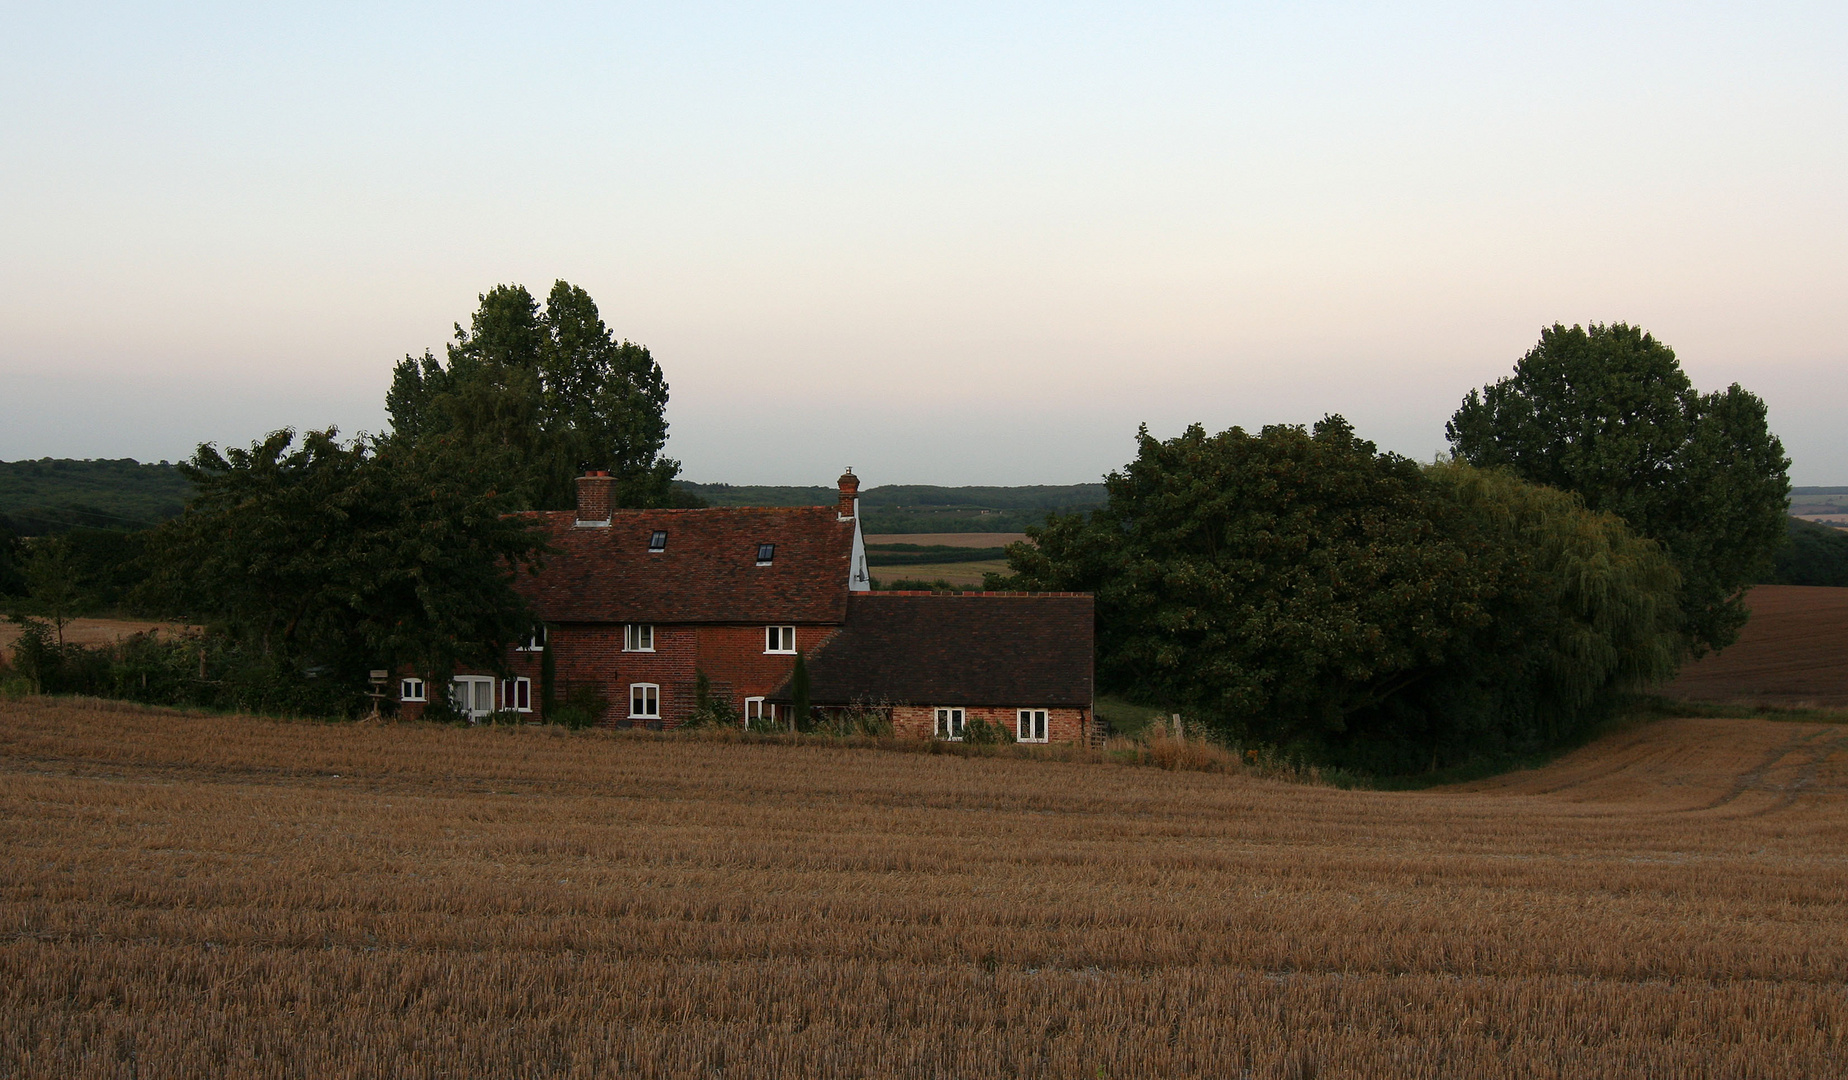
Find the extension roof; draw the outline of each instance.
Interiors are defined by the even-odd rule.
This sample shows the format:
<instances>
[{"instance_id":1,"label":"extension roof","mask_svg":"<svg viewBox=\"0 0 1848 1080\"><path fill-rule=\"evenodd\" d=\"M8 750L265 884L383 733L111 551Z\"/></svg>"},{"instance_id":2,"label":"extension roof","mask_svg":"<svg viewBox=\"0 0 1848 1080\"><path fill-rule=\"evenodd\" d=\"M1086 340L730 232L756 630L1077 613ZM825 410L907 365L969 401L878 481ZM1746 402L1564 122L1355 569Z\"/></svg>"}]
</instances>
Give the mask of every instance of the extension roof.
<instances>
[{"instance_id":1,"label":"extension roof","mask_svg":"<svg viewBox=\"0 0 1848 1080\"><path fill-rule=\"evenodd\" d=\"M575 511L535 512L554 551L536 574L519 574L514 585L548 623L840 623L845 618L855 522L839 520L836 507L613 510L609 526L578 527ZM760 544L776 545L769 565L756 564ZM665 550L650 552L651 537L657 530L666 532Z\"/></svg>"},{"instance_id":2,"label":"extension roof","mask_svg":"<svg viewBox=\"0 0 1848 1080\"><path fill-rule=\"evenodd\" d=\"M1092 707L1094 602L1089 594L861 592L850 595L844 628L806 659L811 681L810 702L819 705L847 705L855 702L922 705ZM786 681L770 699L788 703L791 689Z\"/></svg>"}]
</instances>

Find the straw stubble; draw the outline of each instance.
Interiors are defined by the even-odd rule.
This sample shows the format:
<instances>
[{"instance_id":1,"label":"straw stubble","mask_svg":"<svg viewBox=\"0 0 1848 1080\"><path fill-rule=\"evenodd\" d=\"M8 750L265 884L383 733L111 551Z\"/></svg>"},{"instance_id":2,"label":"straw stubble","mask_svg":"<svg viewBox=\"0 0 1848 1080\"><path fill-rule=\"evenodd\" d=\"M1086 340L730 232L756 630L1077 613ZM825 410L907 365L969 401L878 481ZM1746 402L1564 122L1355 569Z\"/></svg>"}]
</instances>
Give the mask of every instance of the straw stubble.
<instances>
[{"instance_id":1,"label":"straw stubble","mask_svg":"<svg viewBox=\"0 0 1848 1080\"><path fill-rule=\"evenodd\" d=\"M1443 793L1354 792L1242 776L1000 757L974 758L537 729L362 728L190 716L27 700L1 703L0 1075L992 1077L1286 1076L1783 1076L1840 1073L1848 1024L1848 820L1842 730L1751 721L1668 721L1573 756L1550 771Z\"/></svg>"}]
</instances>

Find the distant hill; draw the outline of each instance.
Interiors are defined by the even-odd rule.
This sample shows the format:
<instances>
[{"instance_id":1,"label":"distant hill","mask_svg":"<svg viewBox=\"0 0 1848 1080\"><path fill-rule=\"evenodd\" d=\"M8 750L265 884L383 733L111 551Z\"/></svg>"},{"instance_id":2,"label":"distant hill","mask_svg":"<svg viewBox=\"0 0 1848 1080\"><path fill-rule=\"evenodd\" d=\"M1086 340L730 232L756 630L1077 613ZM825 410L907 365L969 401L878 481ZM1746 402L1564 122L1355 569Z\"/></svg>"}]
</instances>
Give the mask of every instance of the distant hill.
<instances>
[{"instance_id":1,"label":"distant hill","mask_svg":"<svg viewBox=\"0 0 1848 1080\"><path fill-rule=\"evenodd\" d=\"M1104 484L1038 485L1011 487L975 486L888 485L861 490L860 497L864 531L872 533L1014 532L1042 524L1048 512L1066 513L1102 506L1107 495ZM839 493L833 487L728 485L679 481L676 486L714 506L788 506L833 505Z\"/></svg>"},{"instance_id":2,"label":"distant hill","mask_svg":"<svg viewBox=\"0 0 1848 1080\"><path fill-rule=\"evenodd\" d=\"M145 464L132 459L43 459L0 463L0 523L21 535L49 535L80 527L135 529L147 527L180 513L193 488L175 466L167 463Z\"/></svg>"},{"instance_id":3,"label":"distant hill","mask_svg":"<svg viewBox=\"0 0 1848 1080\"><path fill-rule=\"evenodd\" d=\"M1794 487L1791 493L1789 514L1797 517L1829 520L1833 523L1842 524L1841 518L1848 513L1848 487Z\"/></svg>"}]
</instances>

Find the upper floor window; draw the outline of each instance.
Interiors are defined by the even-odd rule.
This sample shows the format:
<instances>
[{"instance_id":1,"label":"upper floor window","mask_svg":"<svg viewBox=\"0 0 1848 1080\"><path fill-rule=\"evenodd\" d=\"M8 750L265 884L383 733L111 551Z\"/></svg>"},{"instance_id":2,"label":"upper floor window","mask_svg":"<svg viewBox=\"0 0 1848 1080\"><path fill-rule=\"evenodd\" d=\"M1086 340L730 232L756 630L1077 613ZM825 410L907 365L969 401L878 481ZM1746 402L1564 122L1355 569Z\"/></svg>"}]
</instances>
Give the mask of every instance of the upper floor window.
<instances>
[{"instance_id":1,"label":"upper floor window","mask_svg":"<svg viewBox=\"0 0 1848 1080\"><path fill-rule=\"evenodd\" d=\"M521 645L517 647L516 651L540 652L544 650L546 642L546 627L542 624L534 628L528 639Z\"/></svg>"},{"instance_id":2,"label":"upper floor window","mask_svg":"<svg viewBox=\"0 0 1848 1080\"><path fill-rule=\"evenodd\" d=\"M631 652L655 652L654 637L654 628L652 624L626 624L624 650Z\"/></svg>"},{"instance_id":3,"label":"upper floor window","mask_svg":"<svg viewBox=\"0 0 1848 1080\"><path fill-rule=\"evenodd\" d=\"M1016 741L1024 743L1048 743L1048 711L1043 709L1022 709L1018 711Z\"/></svg>"},{"instance_id":4,"label":"upper floor window","mask_svg":"<svg viewBox=\"0 0 1848 1080\"><path fill-rule=\"evenodd\" d=\"M758 545L756 561L757 565L768 565L773 562L775 551L775 543L763 543Z\"/></svg>"},{"instance_id":5,"label":"upper floor window","mask_svg":"<svg viewBox=\"0 0 1848 1080\"><path fill-rule=\"evenodd\" d=\"M630 685L630 717L635 718L655 719L660 717L659 688L658 684L638 683Z\"/></svg>"},{"instance_id":6,"label":"upper floor window","mask_svg":"<svg viewBox=\"0 0 1848 1080\"><path fill-rule=\"evenodd\" d=\"M649 552L664 552L667 544L667 530L654 530L650 537L648 548Z\"/></svg>"},{"instance_id":7,"label":"upper floor window","mask_svg":"<svg viewBox=\"0 0 1848 1080\"><path fill-rule=\"evenodd\" d=\"M794 653L796 650L794 626L767 626L765 653Z\"/></svg>"}]
</instances>

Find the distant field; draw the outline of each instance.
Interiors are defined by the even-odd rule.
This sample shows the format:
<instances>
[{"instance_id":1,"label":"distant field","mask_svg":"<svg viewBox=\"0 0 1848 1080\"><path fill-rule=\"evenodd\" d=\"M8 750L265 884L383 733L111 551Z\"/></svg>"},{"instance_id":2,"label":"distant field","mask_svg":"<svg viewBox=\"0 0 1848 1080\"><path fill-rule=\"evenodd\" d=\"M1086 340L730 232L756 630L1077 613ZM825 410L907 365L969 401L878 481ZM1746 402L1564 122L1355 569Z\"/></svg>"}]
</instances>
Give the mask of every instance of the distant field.
<instances>
[{"instance_id":1,"label":"distant field","mask_svg":"<svg viewBox=\"0 0 1848 1080\"><path fill-rule=\"evenodd\" d=\"M1548 768L1458 790L1388 794L1085 761L972 757L535 728L360 727L205 717L29 700L0 702L0 1073L25 1078L272 1076L743 1078L1406 1078L1839 1077L1848 1054L1848 732L1838 725L1668 720L1600 742Z\"/></svg>"},{"instance_id":2,"label":"distant field","mask_svg":"<svg viewBox=\"0 0 1848 1080\"><path fill-rule=\"evenodd\" d=\"M1737 643L1720 653L1686 666L1664 693L1681 699L1777 705L1848 706L1848 588L1767 585L1755 587L1746 598L1752 614Z\"/></svg>"},{"instance_id":3,"label":"distant field","mask_svg":"<svg viewBox=\"0 0 1848 1080\"><path fill-rule=\"evenodd\" d=\"M975 588L980 587L985 573L1008 573L1008 568L1005 560L874 567L870 568L872 576L882 583L900 579L928 581L942 580L953 586Z\"/></svg>"},{"instance_id":4,"label":"distant field","mask_svg":"<svg viewBox=\"0 0 1848 1080\"><path fill-rule=\"evenodd\" d=\"M64 629L64 639L68 644L89 645L109 644L135 634L157 629L167 633L180 633L189 628L179 624L139 620L81 618L68 622ZM22 628L17 624L10 622L0 622L0 653L6 653L18 638Z\"/></svg>"},{"instance_id":5,"label":"distant field","mask_svg":"<svg viewBox=\"0 0 1848 1080\"><path fill-rule=\"evenodd\" d=\"M955 533L925 533L865 534L864 539L868 545L883 544L904 544L926 546L932 545L982 548L991 547L1004 547L1008 544L1027 541L1026 533L980 533L959 532Z\"/></svg>"}]
</instances>

